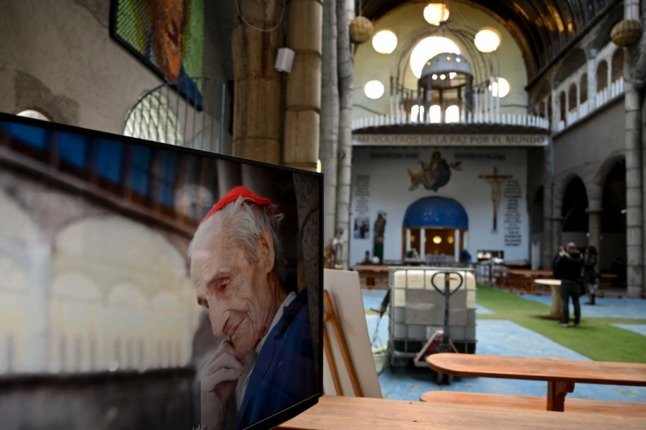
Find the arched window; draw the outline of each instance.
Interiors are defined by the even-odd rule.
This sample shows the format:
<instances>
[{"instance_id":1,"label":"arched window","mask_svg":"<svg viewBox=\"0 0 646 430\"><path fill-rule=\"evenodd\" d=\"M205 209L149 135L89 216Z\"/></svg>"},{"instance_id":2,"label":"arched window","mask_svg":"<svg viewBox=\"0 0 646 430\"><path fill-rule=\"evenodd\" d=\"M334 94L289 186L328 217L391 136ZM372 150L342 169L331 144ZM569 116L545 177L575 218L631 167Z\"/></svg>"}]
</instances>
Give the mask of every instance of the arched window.
<instances>
[{"instance_id":1,"label":"arched window","mask_svg":"<svg viewBox=\"0 0 646 430\"><path fill-rule=\"evenodd\" d=\"M588 200L585 186L581 178L575 176L568 184L563 194L561 211L562 221L562 232L588 232L588 216L586 212L588 205Z\"/></svg>"},{"instance_id":2,"label":"arched window","mask_svg":"<svg viewBox=\"0 0 646 430\"><path fill-rule=\"evenodd\" d=\"M621 48L617 48L612 57L611 81L614 82L618 80L623 77L624 50Z\"/></svg>"},{"instance_id":3,"label":"arched window","mask_svg":"<svg viewBox=\"0 0 646 430\"><path fill-rule=\"evenodd\" d=\"M412 106L410 114L410 122L413 123L417 123L420 115L422 119L423 120L419 122L423 122L424 112L424 106L416 104Z\"/></svg>"},{"instance_id":4,"label":"arched window","mask_svg":"<svg viewBox=\"0 0 646 430\"><path fill-rule=\"evenodd\" d=\"M438 105L432 105L429 109L429 119L430 123L440 123L441 121L441 107Z\"/></svg>"},{"instance_id":5,"label":"arched window","mask_svg":"<svg viewBox=\"0 0 646 430\"><path fill-rule=\"evenodd\" d=\"M438 54L441 53L451 53L460 54L460 50L456 43L449 38L437 36L430 36L421 40L416 44L411 53L409 62L412 73L418 78L421 76L422 69L427 62Z\"/></svg>"},{"instance_id":6,"label":"arched window","mask_svg":"<svg viewBox=\"0 0 646 430\"><path fill-rule=\"evenodd\" d=\"M459 106L455 105L448 106L445 112L445 123L450 123L459 122L460 118L460 110Z\"/></svg>"},{"instance_id":7,"label":"arched window","mask_svg":"<svg viewBox=\"0 0 646 430\"><path fill-rule=\"evenodd\" d=\"M176 145L183 145L183 136L179 119L172 109L168 97L160 92L156 91L147 94L137 102L137 105L129 112L124 129L124 135Z\"/></svg>"},{"instance_id":8,"label":"arched window","mask_svg":"<svg viewBox=\"0 0 646 430\"><path fill-rule=\"evenodd\" d=\"M42 110L38 109L27 109L17 113L17 116L21 116L45 121L50 121L51 123L52 119L51 116L46 112Z\"/></svg>"},{"instance_id":9,"label":"arched window","mask_svg":"<svg viewBox=\"0 0 646 430\"><path fill-rule=\"evenodd\" d=\"M600 62L597 68L596 74L597 84L597 92L600 92L608 87L608 65L605 60Z\"/></svg>"},{"instance_id":10,"label":"arched window","mask_svg":"<svg viewBox=\"0 0 646 430\"><path fill-rule=\"evenodd\" d=\"M560 114L559 118L561 121L565 121L566 113L566 95L564 91L561 91L560 96L559 94Z\"/></svg>"},{"instance_id":11,"label":"arched window","mask_svg":"<svg viewBox=\"0 0 646 430\"><path fill-rule=\"evenodd\" d=\"M573 111L577 109L577 89L576 84L572 83L569 88L568 95L568 105L569 111Z\"/></svg>"},{"instance_id":12,"label":"arched window","mask_svg":"<svg viewBox=\"0 0 646 430\"><path fill-rule=\"evenodd\" d=\"M545 116L545 101L539 101L535 106L535 114L540 117L544 118Z\"/></svg>"},{"instance_id":13,"label":"arched window","mask_svg":"<svg viewBox=\"0 0 646 430\"><path fill-rule=\"evenodd\" d=\"M580 96L579 101L581 104L586 102L588 99L588 78L586 73L584 73L581 78L579 85L580 91Z\"/></svg>"}]
</instances>

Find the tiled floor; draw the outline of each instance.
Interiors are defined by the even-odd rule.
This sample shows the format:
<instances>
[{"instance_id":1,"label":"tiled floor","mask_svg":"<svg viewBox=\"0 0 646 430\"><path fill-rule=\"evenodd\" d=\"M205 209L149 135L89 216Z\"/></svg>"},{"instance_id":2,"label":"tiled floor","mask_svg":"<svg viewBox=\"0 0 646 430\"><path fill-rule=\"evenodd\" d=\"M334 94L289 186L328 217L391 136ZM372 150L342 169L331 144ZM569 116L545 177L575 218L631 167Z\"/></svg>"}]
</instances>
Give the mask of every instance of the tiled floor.
<instances>
[{"instance_id":1,"label":"tiled floor","mask_svg":"<svg viewBox=\"0 0 646 430\"><path fill-rule=\"evenodd\" d=\"M454 379L450 385L439 385L434 382L430 370L423 368L416 368L412 367L387 367L380 373L379 378L383 396L387 398L407 400L417 400L423 392L431 390L464 391L544 396L546 392L546 383L538 381L529 381L488 378L468 378ZM476 329L477 349L475 353L525 356L539 356L586 360L587 358L511 321L484 319L478 320ZM568 396L581 398L646 402L646 387L607 386L590 384L577 384L573 393ZM646 300L608 298L599 300L598 306L586 306L583 311L584 316L619 316L637 318L646 318ZM375 314L366 316L369 334L373 340L373 349L379 349L387 346L389 332L388 325L388 317L387 312L381 319ZM363 290L364 309L378 310L385 291ZM637 324L620 325L646 336L646 326ZM524 298L549 303L549 296L523 296ZM491 313L488 309L477 307L477 313Z\"/></svg>"}]
</instances>

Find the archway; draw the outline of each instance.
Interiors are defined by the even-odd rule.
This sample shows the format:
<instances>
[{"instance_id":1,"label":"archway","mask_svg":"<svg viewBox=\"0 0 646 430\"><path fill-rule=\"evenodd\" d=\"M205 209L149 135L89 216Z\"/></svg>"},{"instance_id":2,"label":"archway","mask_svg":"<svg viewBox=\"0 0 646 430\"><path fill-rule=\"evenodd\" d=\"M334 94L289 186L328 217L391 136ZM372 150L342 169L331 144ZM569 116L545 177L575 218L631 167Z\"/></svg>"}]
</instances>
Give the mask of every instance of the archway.
<instances>
[{"instance_id":1,"label":"archway","mask_svg":"<svg viewBox=\"0 0 646 430\"><path fill-rule=\"evenodd\" d=\"M561 237L563 243L574 242L581 247L587 244L588 220L588 215L586 211L588 204L587 192L584 184L580 177L576 176L571 179L567 185L563 194L561 209L561 214L562 220L561 229L562 233Z\"/></svg>"},{"instance_id":2,"label":"archway","mask_svg":"<svg viewBox=\"0 0 646 430\"><path fill-rule=\"evenodd\" d=\"M602 197L601 230L601 247L599 255L599 268L603 271L609 271L618 276L611 282L616 286L625 286L626 274L626 176L625 162L623 159L616 162L608 172L603 184Z\"/></svg>"},{"instance_id":3,"label":"archway","mask_svg":"<svg viewBox=\"0 0 646 430\"><path fill-rule=\"evenodd\" d=\"M404 257L415 253L428 264L443 264L458 261L460 253L465 247L465 240L468 229L468 216L463 206L454 199L436 196L428 196L420 199L411 204L406 210L402 226L403 244L402 253Z\"/></svg>"}]
</instances>

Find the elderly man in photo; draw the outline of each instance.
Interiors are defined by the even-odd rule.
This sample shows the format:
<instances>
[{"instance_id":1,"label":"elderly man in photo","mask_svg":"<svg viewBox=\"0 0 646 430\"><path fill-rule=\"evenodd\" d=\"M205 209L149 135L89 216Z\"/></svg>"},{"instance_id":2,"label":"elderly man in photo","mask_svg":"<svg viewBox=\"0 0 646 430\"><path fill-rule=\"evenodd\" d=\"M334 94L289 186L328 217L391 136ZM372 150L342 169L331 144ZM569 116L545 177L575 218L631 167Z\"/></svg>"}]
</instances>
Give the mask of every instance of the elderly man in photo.
<instances>
[{"instance_id":1,"label":"elderly man in photo","mask_svg":"<svg viewBox=\"0 0 646 430\"><path fill-rule=\"evenodd\" d=\"M281 257L278 227L283 217L268 198L262 197L243 187L234 187L214 205L198 227L189 248L190 272L195 288L198 303L207 309L213 334L221 342L201 373L201 424L210 430L224 428L244 428L312 395L316 385L309 313L306 290L298 293L295 287L289 288L281 278Z\"/></svg>"}]
</instances>

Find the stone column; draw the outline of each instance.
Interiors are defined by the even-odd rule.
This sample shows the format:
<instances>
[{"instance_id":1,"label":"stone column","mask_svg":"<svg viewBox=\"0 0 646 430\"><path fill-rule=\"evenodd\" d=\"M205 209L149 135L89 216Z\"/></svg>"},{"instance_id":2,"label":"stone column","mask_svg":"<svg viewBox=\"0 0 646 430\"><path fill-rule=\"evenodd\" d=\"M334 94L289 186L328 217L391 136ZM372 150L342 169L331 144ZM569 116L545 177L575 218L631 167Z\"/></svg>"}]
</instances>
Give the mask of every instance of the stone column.
<instances>
[{"instance_id":1,"label":"stone column","mask_svg":"<svg viewBox=\"0 0 646 430\"><path fill-rule=\"evenodd\" d=\"M550 124L551 130L555 132L558 128L558 125L560 121L560 107L559 94L557 90L552 90L552 124Z\"/></svg>"},{"instance_id":2,"label":"stone column","mask_svg":"<svg viewBox=\"0 0 646 430\"><path fill-rule=\"evenodd\" d=\"M640 297L644 289L643 280L643 236L642 163L640 158L641 132L641 95L630 80L625 83L625 146L626 168L626 214L627 296L632 297Z\"/></svg>"},{"instance_id":3,"label":"stone column","mask_svg":"<svg viewBox=\"0 0 646 430\"><path fill-rule=\"evenodd\" d=\"M543 190L543 223L542 246L541 266L544 268L551 268L553 256L558 242L553 241L552 212L554 164L553 159L553 144L550 136L547 146L544 149L544 164L545 168L543 176L544 177Z\"/></svg>"},{"instance_id":4,"label":"stone column","mask_svg":"<svg viewBox=\"0 0 646 430\"><path fill-rule=\"evenodd\" d=\"M454 233L454 259L455 263L460 261L460 230L455 228Z\"/></svg>"},{"instance_id":5,"label":"stone column","mask_svg":"<svg viewBox=\"0 0 646 430\"><path fill-rule=\"evenodd\" d=\"M421 258L425 259L425 254L426 256L425 249L426 238L425 235L425 229L424 227L420 227L420 251L419 253Z\"/></svg>"},{"instance_id":6,"label":"stone column","mask_svg":"<svg viewBox=\"0 0 646 430\"><path fill-rule=\"evenodd\" d=\"M291 166L316 171L319 152L319 131L321 87L322 30L323 8L321 0L289 0L288 5L288 26L287 43L288 47L295 51L294 61L291 72L287 76L285 115L285 133L284 164Z\"/></svg>"},{"instance_id":7,"label":"stone column","mask_svg":"<svg viewBox=\"0 0 646 430\"><path fill-rule=\"evenodd\" d=\"M594 246L598 251L600 250L601 230L601 210L599 209L595 210L591 209L587 209L588 217L589 228L588 235L588 246Z\"/></svg>"},{"instance_id":8,"label":"stone column","mask_svg":"<svg viewBox=\"0 0 646 430\"><path fill-rule=\"evenodd\" d=\"M234 95L232 150L233 155L274 163L281 163L281 140L283 117L281 106L281 75L274 68L277 50L283 40L283 32L281 22L283 18L283 4L276 0L269 0L265 2L248 2L240 3L239 15L234 25L232 37L232 48L234 72Z\"/></svg>"},{"instance_id":9,"label":"stone column","mask_svg":"<svg viewBox=\"0 0 646 430\"><path fill-rule=\"evenodd\" d=\"M41 238L33 237L28 246L28 256L30 272L28 278L32 288L30 289L31 299L30 320L26 330L27 336L27 356L26 371L36 373L47 372L53 362L50 356L52 338L51 337L51 320L49 311L51 284L53 272L52 267L52 246Z\"/></svg>"},{"instance_id":10,"label":"stone column","mask_svg":"<svg viewBox=\"0 0 646 430\"><path fill-rule=\"evenodd\" d=\"M596 77L596 69L595 65L596 61L596 56L598 52L596 49L590 49L588 55L588 59L586 65L586 69L588 80L587 90L588 94L588 113L592 112L592 111L596 106L596 88L597 84Z\"/></svg>"},{"instance_id":11,"label":"stone column","mask_svg":"<svg viewBox=\"0 0 646 430\"><path fill-rule=\"evenodd\" d=\"M558 247L562 245L562 228L563 218L559 216L560 217L554 217L551 219L552 223L552 249L548 250L550 254L549 262L547 267L551 268L552 261L553 257L556 252Z\"/></svg>"},{"instance_id":12,"label":"stone column","mask_svg":"<svg viewBox=\"0 0 646 430\"><path fill-rule=\"evenodd\" d=\"M587 188L588 200L588 207L586 211L588 215L588 222L589 226L588 231L588 245L596 248L598 252L601 250L601 232L602 192L602 187L593 182L588 184Z\"/></svg>"}]
</instances>

